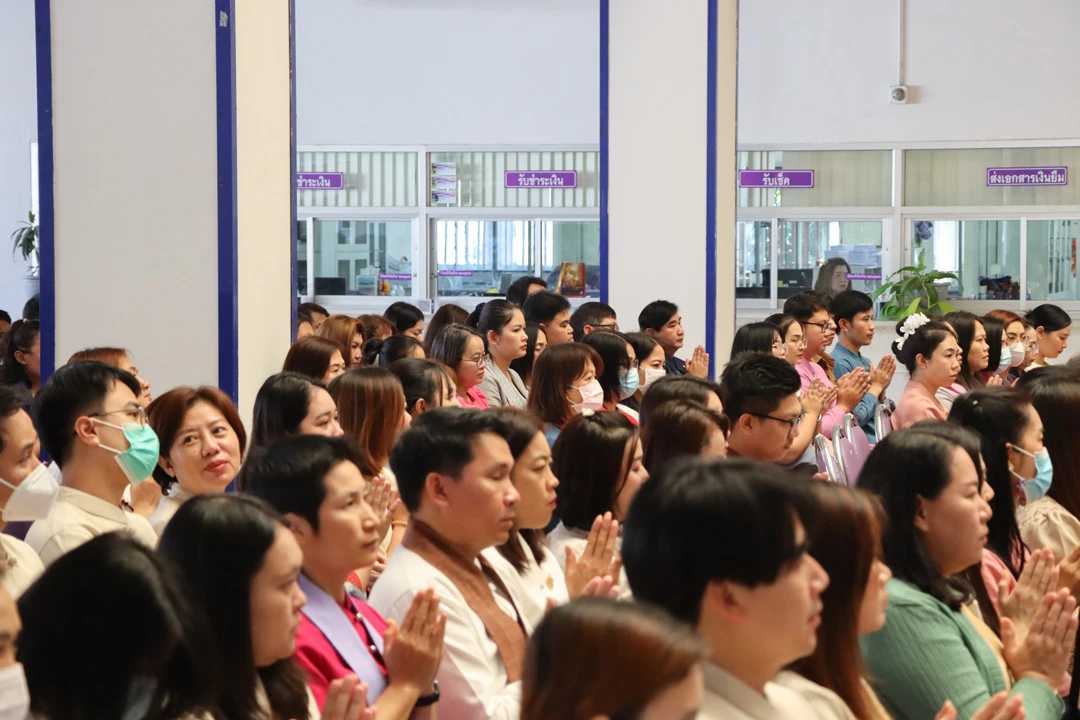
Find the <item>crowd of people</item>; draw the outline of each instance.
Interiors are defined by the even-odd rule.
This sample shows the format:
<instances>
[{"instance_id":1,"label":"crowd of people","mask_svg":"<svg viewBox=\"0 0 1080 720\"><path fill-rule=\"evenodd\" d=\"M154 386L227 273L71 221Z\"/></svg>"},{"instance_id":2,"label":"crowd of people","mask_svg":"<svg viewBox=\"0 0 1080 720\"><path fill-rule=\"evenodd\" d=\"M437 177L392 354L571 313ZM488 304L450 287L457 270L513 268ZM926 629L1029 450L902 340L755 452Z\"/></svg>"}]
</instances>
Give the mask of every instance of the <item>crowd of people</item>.
<instances>
[{"instance_id":1,"label":"crowd of people","mask_svg":"<svg viewBox=\"0 0 1080 720\"><path fill-rule=\"evenodd\" d=\"M407 302L359 319L300 304L297 339L257 394L249 428L228 395L213 387L174 387L154 395L126 349L84 349L43 379L39 327L30 306L4 335L0 380L0 718L282 720L708 718L855 720L1044 720L1076 711L1080 680L1073 672L1080 584L1080 462L1067 427L1080 409L1080 368L1050 363L1067 348L1069 314L1046 304L1026 314L911 316L898 323L892 355L874 364L862 354L874 339L873 301L854 289L789 297L782 314L740 327L718 381L708 379L709 356L701 346L680 358L684 337L679 308L663 299L645 305L632 332L622 332L615 309L599 301L573 306L536 277L523 277L501 297L469 309L445 304L429 319ZM849 416L874 446L860 472L846 484L822 481L814 448ZM898 361L910 373L906 388L891 387Z\"/></svg>"}]
</instances>

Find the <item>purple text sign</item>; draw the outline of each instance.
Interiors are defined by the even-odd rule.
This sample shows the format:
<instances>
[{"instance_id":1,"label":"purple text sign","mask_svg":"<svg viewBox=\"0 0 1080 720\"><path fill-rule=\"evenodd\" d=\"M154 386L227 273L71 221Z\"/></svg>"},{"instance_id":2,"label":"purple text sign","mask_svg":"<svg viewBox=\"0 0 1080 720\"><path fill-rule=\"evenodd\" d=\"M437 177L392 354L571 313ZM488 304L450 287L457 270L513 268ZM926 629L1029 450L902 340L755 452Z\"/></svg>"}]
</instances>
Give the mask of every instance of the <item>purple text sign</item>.
<instances>
[{"instance_id":1,"label":"purple text sign","mask_svg":"<svg viewBox=\"0 0 1080 720\"><path fill-rule=\"evenodd\" d=\"M344 189L344 173L329 172L325 173L307 172L297 172L297 190L340 190Z\"/></svg>"},{"instance_id":2,"label":"purple text sign","mask_svg":"<svg viewBox=\"0 0 1080 720\"><path fill-rule=\"evenodd\" d=\"M811 170L739 170L739 187L748 188L814 188L815 171Z\"/></svg>"},{"instance_id":3,"label":"purple text sign","mask_svg":"<svg viewBox=\"0 0 1080 720\"><path fill-rule=\"evenodd\" d=\"M1053 166L1051 167L993 167L987 169L986 178L986 186L1063 186L1068 184L1068 168L1064 166Z\"/></svg>"},{"instance_id":4,"label":"purple text sign","mask_svg":"<svg viewBox=\"0 0 1080 720\"><path fill-rule=\"evenodd\" d=\"M473 271L463 270L439 270L437 274L441 277L473 277Z\"/></svg>"},{"instance_id":5,"label":"purple text sign","mask_svg":"<svg viewBox=\"0 0 1080 720\"><path fill-rule=\"evenodd\" d=\"M377 279L389 281L409 281L412 279L412 275L408 273L380 273Z\"/></svg>"},{"instance_id":6,"label":"purple text sign","mask_svg":"<svg viewBox=\"0 0 1080 720\"><path fill-rule=\"evenodd\" d=\"M504 187L510 189L528 189L545 188L564 189L577 187L577 171L504 171Z\"/></svg>"},{"instance_id":7,"label":"purple text sign","mask_svg":"<svg viewBox=\"0 0 1080 720\"><path fill-rule=\"evenodd\" d=\"M860 280L864 281L873 280L881 280L883 276L879 273L876 274L872 273L849 273L845 276L851 280Z\"/></svg>"}]
</instances>

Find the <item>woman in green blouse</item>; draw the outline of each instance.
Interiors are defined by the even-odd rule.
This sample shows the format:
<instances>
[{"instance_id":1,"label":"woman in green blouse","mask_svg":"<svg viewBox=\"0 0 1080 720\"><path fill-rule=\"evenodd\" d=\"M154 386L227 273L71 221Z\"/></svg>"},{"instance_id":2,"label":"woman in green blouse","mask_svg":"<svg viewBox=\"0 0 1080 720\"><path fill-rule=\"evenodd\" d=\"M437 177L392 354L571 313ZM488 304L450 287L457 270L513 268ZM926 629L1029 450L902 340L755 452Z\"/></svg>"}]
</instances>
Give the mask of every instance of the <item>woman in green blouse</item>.
<instances>
[{"instance_id":1,"label":"woman in green blouse","mask_svg":"<svg viewBox=\"0 0 1080 720\"><path fill-rule=\"evenodd\" d=\"M859 486L879 496L889 521L883 537L883 556L894 577L888 583L888 620L881 630L861 637L863 654L876 694L896 720L923 720L933 717L947 700L952 700L961 719L969 718L995 694L1003 690L1023 696L1027 720L1058 720L1065 707L1055 690L1065 674L1078 621L1071 617L1077 603L1066 590L1046 594L1041 603L1030 603L1027 617L1003 620L1001 642L968 608L972 591L954 576L980 562L991 511L983 492L982 463L977 439L967 430L939 422L928 422L890 435L875 447L860 475Z\"/></svg>"}]
</instances>

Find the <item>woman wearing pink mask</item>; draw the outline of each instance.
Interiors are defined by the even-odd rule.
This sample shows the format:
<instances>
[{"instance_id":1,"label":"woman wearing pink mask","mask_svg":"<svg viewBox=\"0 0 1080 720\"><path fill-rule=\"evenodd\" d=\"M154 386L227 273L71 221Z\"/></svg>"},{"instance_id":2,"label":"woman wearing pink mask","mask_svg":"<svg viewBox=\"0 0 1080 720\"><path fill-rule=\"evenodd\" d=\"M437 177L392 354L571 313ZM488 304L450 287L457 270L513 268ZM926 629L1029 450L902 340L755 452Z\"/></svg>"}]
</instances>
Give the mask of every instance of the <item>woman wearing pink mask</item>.
<instances>
[{"instance_id":1,"label":"woman wearing pink mask","mask_svg":"<svg viewBox=\"0 0 1080 720\"><path fill-rule=\"evenodd\" d=\"M580 343L566 343L549 347L535 362L527 409L536 413L545 423L544 435L553 446L564 425L583 410L588 409L596 412L603 408L604 392L597 378L603 372L604 366L599 354L590 346Z\"/></svg>"}]
</instances>

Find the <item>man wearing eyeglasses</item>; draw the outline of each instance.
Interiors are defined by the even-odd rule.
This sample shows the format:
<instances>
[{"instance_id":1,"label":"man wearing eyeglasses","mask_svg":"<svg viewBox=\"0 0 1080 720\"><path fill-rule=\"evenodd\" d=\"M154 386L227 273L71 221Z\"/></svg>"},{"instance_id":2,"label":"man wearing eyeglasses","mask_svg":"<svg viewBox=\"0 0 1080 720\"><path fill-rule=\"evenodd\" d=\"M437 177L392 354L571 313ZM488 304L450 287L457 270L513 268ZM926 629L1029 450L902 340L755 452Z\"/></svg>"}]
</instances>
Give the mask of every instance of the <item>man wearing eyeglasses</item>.
<instances>
[{"instance_id":1,"label":"man wearing eyeglasses","mask_svg":"<svg viewBox=\"0 0 1080 720\"><path fill-rule=\"evenodd\" d=\"M768 462L779 462L791 444L803 419L803 411L798 395L801 386L799 376L787 361L764 353L743 353L727 364L720 379L725 394L724 411L731 423L728 444L728 457L745 457Z\"/></svg>"},{"instance_id":2,"label":"man wearing eyeglasses","mask_svg":"<svg viewBox=\"0 0 1080 720\"><path fill-rule=\"evenodd\" d=\"M826 409L821 419L822 434L831 439L834 427L842 422L845 414L853 412L871 387L871 377L864 368L859 367L839 378L833 384L822 367L812 360L825 354L825 349L835 336L836 327L832 319L832 304L829 297L816 291L806 291L793 296L785 302L784 313L793 317L803 326L806 343L800 361L795 367L801 380L803 393L807 392L811 384L816 380L828 389L836 387L836 398ZM811 445L804 460L813 462L813 449Z\"/></svg>"},{"instance_id":3,"label":"man wearing eyeglasses","mask_svg":"<svg viewBox=\"0 0 1080 720\"><path fill-rule=\"evenodd\" d=\"M137 400L142 390L137 380L127 372L97 361L75 362L61 368L43 385L36 398L39 434L42 443L62 471L62 481L52 510L46 519L35 521L25 539L46 566L67 552L101 534L124 530L149 546L156 545L156 535L147 519L119 508L125 488L151 476L159 451L157 438L146 422L146 413Z\"/></svg>"},{"instance_id":4,"label":"man wearing eyeglasses","mask_svg":"<svg viewBox=\"0 0 1080 720\"><path fill-rule=\"evenodd\" d=\"M612 330L618 332L619 328L615 311L611 306L605 303L592 301L582 304L570 317L570 323L573 333L574 342L581 342L583 338L595 330L601 329Z\"/></svg>"}]
</instances>

